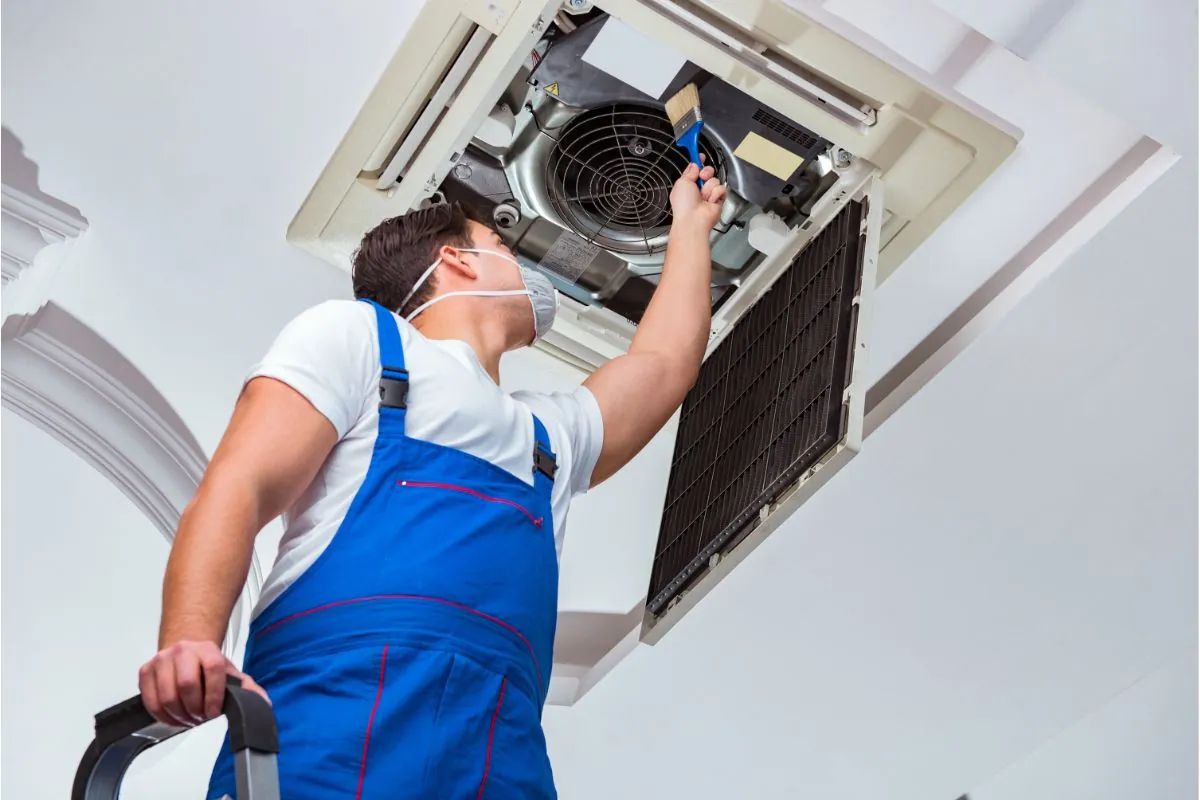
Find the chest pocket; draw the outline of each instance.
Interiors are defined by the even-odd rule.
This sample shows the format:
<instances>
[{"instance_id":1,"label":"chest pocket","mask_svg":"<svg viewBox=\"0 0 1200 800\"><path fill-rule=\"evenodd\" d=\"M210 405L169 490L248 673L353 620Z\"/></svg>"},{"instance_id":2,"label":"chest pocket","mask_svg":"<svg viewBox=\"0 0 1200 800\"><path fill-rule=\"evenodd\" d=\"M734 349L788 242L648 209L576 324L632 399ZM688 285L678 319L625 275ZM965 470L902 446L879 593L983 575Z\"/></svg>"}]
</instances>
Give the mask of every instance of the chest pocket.
<instances>
[{"instance_id":1,"label":"chest pocket","mask_svg":"<svg viewBox=\"0 0 1200 800\"><path fill-rule=\"evenodd\" d=\"M478 502L497 505L509 508L523 516L525 520L534 527L540 530L544 527L545 521L544 517L520 502L486 493L477 489L457 483L409 480L402 479L397 481L397 486L401 489L420 489L451 493L470 498Z\"/></svg>"}]
</instances>

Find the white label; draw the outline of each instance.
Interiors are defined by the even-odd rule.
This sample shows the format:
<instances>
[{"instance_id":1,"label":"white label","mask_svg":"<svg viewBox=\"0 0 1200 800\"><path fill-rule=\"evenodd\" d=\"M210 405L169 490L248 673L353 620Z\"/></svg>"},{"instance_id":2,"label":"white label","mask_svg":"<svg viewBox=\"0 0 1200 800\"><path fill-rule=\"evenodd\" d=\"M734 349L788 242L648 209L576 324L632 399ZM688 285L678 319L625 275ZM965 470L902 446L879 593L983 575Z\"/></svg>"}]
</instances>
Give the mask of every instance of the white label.
<instances>
[{"instance_id":1,"label":"white label","mask_svg":"<svg viewBox=\"0 0 1200 800\"><path fill-rule=\"evenodd\" d=\"M585 272L601 248L568 231L562 231L540 261L538 265L573 283Z\"/></svg>"},{"instance_id":2,"label":"white label","mask_svg":"<svg viewBox=\"0 0 1200 800\"><path fill-rule=\"evenodd\" d=\"M610 17L582 56L582 60L658 100L685 64L686 58L666 45L636 30L615 17Z\"/></svg>"}]
</instances>

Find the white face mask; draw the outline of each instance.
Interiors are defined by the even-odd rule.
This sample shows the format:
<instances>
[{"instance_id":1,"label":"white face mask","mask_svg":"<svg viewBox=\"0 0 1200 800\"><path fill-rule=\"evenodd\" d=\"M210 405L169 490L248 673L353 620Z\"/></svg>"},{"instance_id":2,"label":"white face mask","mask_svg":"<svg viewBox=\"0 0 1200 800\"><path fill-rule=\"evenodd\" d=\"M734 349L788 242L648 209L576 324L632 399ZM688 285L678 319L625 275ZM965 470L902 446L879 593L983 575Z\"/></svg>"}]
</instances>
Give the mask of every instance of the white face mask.
<instances>
[{"instance_id":1,"label":"white face mask","mask_svg":"<svg viewBox=\"0 0 1200 800\"><path fill-rule=\"evenodd\" d=\"M525 295L530 298L534 320L534 336L531 344L541 339L552 327L558 307L558 295L549 279L539 272L523 266L513 258L499 251L485 249L463 248L458 252L488 253L513 263L519 270L525 289L521 290L470 290L450 292L436 296L418 307L405 318L410 321L432 305L449 297L462 296L500 297ZM427 280L441 262L440 257L422 274L400 305L402 309Z\"/></svg>"}]
</instances>

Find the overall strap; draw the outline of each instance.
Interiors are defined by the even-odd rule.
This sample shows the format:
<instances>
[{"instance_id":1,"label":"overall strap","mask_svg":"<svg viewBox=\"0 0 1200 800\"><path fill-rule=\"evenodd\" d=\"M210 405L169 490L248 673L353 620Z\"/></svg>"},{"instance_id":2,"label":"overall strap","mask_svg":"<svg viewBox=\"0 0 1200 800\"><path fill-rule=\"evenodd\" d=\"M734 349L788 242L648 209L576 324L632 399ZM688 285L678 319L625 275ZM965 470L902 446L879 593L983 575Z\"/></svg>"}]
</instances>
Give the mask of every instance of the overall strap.
<instances>
[{"instance_id":1,"label":"overall strap","mask_svg":"<svg viewBox=\"0 0 1200 800\"><path fill-rule=\"evenodd\" d=\"M549 501L551 497L554 479L557 469L556 457L551 447L549 436L545 426L537 416L533 415L535 439L534 450L534 472L535 488Z\"/></svg>"},{"instance_id":2,"label":"overall strap","mask_svg":"<svg viewBox=\"0 0 1200 800\"><path fill-rule=\"evenodd\" d=\"M402 434L404 429L409 381L399 329L394 314L373 300L363 300L374 307L376 314L380 360L382 369L379 388L379 423L381 433L388 427Z\"/></svg>"}]
</instances>

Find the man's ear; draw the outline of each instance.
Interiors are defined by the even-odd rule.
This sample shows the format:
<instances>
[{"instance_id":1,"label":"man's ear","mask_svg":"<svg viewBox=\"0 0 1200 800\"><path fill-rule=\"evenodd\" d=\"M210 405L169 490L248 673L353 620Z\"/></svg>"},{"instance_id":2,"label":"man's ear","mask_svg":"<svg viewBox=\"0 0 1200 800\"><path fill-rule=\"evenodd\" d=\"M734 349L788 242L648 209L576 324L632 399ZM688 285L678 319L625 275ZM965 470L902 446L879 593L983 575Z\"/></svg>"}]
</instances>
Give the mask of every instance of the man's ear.
<instances>
[{"instance_id":1,"label":"man's ear","mask_svg":"<svg viewBox=\"0 0 1200 800\"><path fill-rule=\"evenodd\" d=\"M439 255L443 265L458 274L469 280L475 280L477 277L475 270L464 260L463 255L459 249L449 245L443 245L439 250Z\"/></svg>"}]
</instances>

